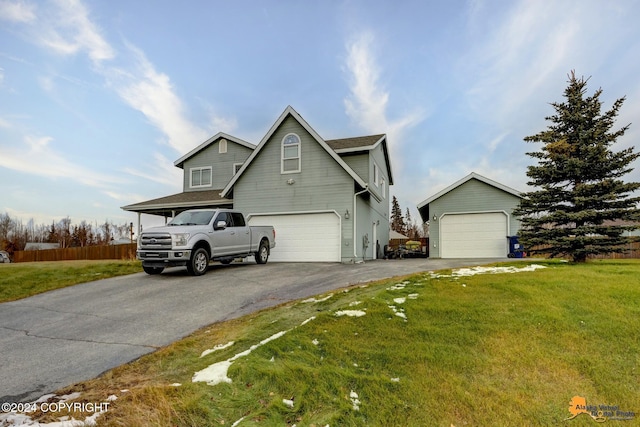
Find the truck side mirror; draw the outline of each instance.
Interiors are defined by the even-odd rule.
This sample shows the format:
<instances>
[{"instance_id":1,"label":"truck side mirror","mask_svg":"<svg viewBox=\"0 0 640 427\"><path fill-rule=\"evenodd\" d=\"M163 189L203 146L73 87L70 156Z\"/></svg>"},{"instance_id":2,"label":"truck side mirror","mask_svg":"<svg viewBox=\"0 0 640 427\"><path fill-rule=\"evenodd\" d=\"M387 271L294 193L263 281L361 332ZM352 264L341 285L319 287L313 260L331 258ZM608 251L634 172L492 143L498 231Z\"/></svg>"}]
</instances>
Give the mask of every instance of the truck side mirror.
<instances>
[{"instance_id":1,"label":"truck side mirror","mask_svg":"<svg viewBox=\"0 0 640 427\"><path fill-rule=\"evenodd\" d=\"M226 221L222 220L221 221L217 221L216 225L214 226L214 230L224 230L227 226L227 225Z\"/></svg>"}]
</instances>

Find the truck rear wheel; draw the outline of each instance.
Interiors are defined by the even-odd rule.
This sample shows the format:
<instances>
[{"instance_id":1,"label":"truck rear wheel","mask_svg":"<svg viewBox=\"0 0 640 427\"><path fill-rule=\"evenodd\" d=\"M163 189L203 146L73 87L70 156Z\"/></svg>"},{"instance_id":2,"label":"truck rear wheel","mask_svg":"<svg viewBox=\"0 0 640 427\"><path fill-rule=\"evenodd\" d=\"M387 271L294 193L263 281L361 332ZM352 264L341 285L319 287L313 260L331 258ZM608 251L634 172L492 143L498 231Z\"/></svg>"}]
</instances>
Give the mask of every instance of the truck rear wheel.
<instances>
[{"instance_id":1,"label":"truck rear wheel","mask_svg":"<svg viewBox=\"0 0 640 427\"><path fill-rule=\"evenodd\" d=\"M154 275L161 274L164 269L164 267L160 267L144 266L143 264L143 269L145 272L146 273L150 275Z\"/></svg>"},{"instance_id":2,"label":"truck rear wheel","mask_svg":"<svg viewBox=\"0 0 640 427\"><path fill-rule=\"evenodd\" d=\"M194 276L199 276L205 274L208 268L209 260L209 254L205 248L200 247L193 251L190 261L187 265L187 269L189 273Z\"/></svg>"},{"instance_id":3,"label":"truck rear wheel","mask_svg":"<svg viewBox=\"0 0 640 427\"><path fill-rule=\"evenodd\" d=\"M258 250L255 254L255 259L256 263L261 264L266 264L269 256L269 246L267 241L266 240L262 240L259 246Z\"/></svg>"}]
</instances>

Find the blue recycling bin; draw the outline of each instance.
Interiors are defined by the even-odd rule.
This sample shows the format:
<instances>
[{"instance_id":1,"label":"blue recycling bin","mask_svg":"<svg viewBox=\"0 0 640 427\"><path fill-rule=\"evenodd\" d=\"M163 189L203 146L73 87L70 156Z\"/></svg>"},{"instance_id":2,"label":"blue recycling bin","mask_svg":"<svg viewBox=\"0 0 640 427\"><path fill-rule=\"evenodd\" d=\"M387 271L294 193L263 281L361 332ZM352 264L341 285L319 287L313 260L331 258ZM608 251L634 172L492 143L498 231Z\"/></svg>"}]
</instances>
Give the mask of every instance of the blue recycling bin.
<instances>
[{"instance_id":1,"label":"blue recycling bin","mask_svg":"<svg viewBox=\"0 0 640 427\"><path fill-rule=\"evenodd\" d=\"M509 258L524 258L524 249L518 240L518 236L507 236L508 242L508 246L509 250L508 255Z\"/></svg>"}]
</instances>

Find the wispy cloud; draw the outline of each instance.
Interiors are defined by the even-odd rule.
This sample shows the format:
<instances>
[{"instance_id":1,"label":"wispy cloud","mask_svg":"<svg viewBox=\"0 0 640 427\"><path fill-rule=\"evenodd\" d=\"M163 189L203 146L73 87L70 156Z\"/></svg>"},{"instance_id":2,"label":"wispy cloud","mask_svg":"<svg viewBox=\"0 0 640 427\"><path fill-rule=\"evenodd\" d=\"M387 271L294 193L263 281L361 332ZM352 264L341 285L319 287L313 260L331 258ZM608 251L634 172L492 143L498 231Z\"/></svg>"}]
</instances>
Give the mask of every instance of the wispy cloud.
<instances>
[{"instance_id":1,"label":"wispy cloud","mask_svg":"<svg viewBox=\"0 0 640 427\"><path fill-rule=\"evenodd\" d=\"M381 69L376 60L374 51L375 39L374 34L368 30L357 35L346 44L346 69L348 76L350 93L344 100L346 112L353 122L366 132L371 133L386 133L389 139L389 147L393 163L396 168L402 164L401 147L406 131L423 121L426 115L419 107L411 110L394 119L389 118L388 110L390 95L380 80Z\"/></svg>"},{"instance_id":2,"label":"wispy cloud","mask_svg":"<svg viewBox=\"0 0 640 427\"><path fill-rule=\"evenodd\" d=\"M72 162L63 157L52 145L53 138L49 136L41 136L27 135L19 142L0 146L0 166L10 169L52 179L65 178L93 187L108 188L115 183L122 182L122 179L116 176L102 174Z\"/></svg>"},{"instance_id":3,"label":"wispy cloud","mask_svg":"<svg viewBox=\"0 0 640 427\"><path fill-rule=\"evenodd\" d=\"M0 3L0 19L11 22L26 23L35 20L34 5L23 1L14 1L2 0Z\"/></svg>"},{"instance_id":4,"label":"wispy cloud","mask_svg":"<svg viewBox=\"0 0 640 427\"><path fill-rule=\"evenodd\" d=\"M152 171L151 173L142 171L136 168L125 168L125 172L131 175L142 178L165 185L169 188L173 188L177 191L181 188L182 176L180 169L176 168L172 162L160 153L156 152L152 155L153 164L142 165L148 171Z\"/></svg>"},{"instance_id":5,"label":"wispy cloud","mask_svg":"<svg viewBox=\"0 0 640 427\"><path fill-rule=\"evenodd\" d=\"M208 132L192 123L186 116L185 108L181 99L176 93L169 76L156 70L153 64L149 61L141 50L131 45L127 45L133 56L135 64L127 69L119 68L108 69L106 73L111 85L119 95L128 105L144 114L147 119L166 136L166 143L182 155L207 138Z\"/></svg>"},{"instance_id":6,"label":"wispy cloud","mask_svg":"<svg viewBox=\"0 0 640 427\"><path fill-rule=\"evenodd\" d=\"M108 85L128 106L142 113L149 123L161 132L164 142L178 154L184 154L206 139L213 130L233 131L238 126L235 118L222 116L209 110L210 122L205 129L189 120L187 110L169 76L157 70L142 50L127 42L120 53L104 37L100 28L91 18L90 12L81 0L56 0L36 5L22 1L0 0L0 18L22 25L26 39L56 54L66 56L84 54L91 60L94 72L103 77ZM26 145L16 145L19 149L29 145L33 151L38 145L56 159L61 168L39 167L37 162L19 160L28 157L14 149L0 148L5 156L0 164L7 167L41 175L75 177L66 171L83 169L80 165L74 165L49 147L50 138L35 138L27 134L24 138ZM175 178L179 171L161 154L155 153L153 157L158 163L151 169L164 171L165 180L154 175L143 174L131 168L126 170L132 175L167 184L175 185ZM40 76L38 82L42 89L54 96L54 84L52 77ZM101 180L85 180L88 185L101 185ZM117 66L113 61L117 55L120 60ZM0 85L4 76L0 69Z\"/></svg>"}]
</instances>

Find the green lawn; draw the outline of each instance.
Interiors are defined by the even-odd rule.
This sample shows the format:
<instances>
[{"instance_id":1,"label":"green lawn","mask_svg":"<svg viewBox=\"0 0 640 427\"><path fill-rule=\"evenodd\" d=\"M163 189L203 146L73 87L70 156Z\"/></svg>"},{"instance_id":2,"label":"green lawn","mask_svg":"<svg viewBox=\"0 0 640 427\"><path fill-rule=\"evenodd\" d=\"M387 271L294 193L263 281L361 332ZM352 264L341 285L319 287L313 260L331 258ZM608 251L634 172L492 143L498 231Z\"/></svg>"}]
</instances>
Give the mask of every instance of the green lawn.
<instances>
[{"instance_id":1,"label":"green lawn","mask_svg":"<svg viewBox=\"0 0 640 427\"><path fill-rule=\"evenodd\" d=\"M545 261L530 261L547 267L533 271L455 276L449 271L426 273L346 289L305 301L299 301L206 328L166 348L108 372L94 380L67 388L59 393L82 392L85 401L104 401L110 394L119 397L98 420L99 425L115 426L130 425L187 426L217 425L260 426L501 426L594 425L595 419L569 403L576 395L589 405L611 405L633 418L622 425L637 425L640 400L640 261L593 261L582 265ZM232 382L192 382L217 366ZM603 412L608 425L620 423ZM509 264L519 269L530 264L520 262ZM205 350L227 345L202 357ZM52 414L43 414L42 420L53 420Z\"/></svg>"},{"instance_id":2,"label":"green lawn","mask_svg":"<svg viewBox=\"0 0 640 427\"><path fill-rule=\"evenodd\" d=\"M0 264L0 302L12 301L55 289L100 279L141 272L142 268L140 261L118 260L105 260L103 261L65 261Z\"/></svg>"}]
</instances>

